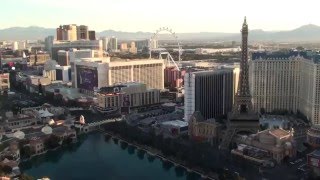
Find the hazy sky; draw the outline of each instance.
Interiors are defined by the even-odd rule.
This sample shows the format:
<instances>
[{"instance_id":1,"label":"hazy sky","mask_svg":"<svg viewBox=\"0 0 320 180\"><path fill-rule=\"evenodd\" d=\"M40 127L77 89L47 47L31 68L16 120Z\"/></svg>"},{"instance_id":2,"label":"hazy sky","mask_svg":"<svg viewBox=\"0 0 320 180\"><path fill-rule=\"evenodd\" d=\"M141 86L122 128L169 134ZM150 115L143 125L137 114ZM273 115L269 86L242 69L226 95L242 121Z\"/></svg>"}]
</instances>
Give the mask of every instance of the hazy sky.
<instances>
[{"instance_id":1,"label":"hazy sky","mask_svg":"<svg viewBox=\"0 0 320 180\"><path fill-rule=\"evenodd\" d=\"M176 32L239 32L244 16L247 16L249 27L251 29L276 30L286 30L293 29L306 24L313 24L320 25L320 0L216 0L0 0L0 29L16 26L29 26L33 25L52 28L64 24L81 24L88 25L90 29L98 31L109 29L125 31L144 31L153 32L160 27L170 27Z\"/></svg>"}]
</instances>

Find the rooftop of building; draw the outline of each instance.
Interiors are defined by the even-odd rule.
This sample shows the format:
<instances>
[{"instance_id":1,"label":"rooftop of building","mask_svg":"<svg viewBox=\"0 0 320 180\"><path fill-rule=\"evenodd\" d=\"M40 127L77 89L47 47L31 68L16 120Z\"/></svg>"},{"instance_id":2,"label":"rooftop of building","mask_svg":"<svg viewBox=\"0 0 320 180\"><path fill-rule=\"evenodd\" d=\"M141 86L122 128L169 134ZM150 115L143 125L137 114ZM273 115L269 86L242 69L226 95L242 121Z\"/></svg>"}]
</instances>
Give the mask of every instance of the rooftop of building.
<instances>
[{"instance_id":1,"label":"rooftop of building","mask_svg":"<svg viewBox=\"0 0 320 180\"><path fill-rule=\"evenodd\" d=\"M99 40L93 40L81 39L79 40L55 40L53 41L53 45L58 44L62 44L71 43L69 44L82 43L95 42L99 42Z\"/></svg>"},{"instance_id":2,"label":"rooftop of building","mask_svg":"<svg viewBox=\"0 0 320 180\"><path fill-rule=\"evenodd\" d=\"M116 57L112 57L110 60L112 61L110 62L124 62L139 61L150 61L154 60L161 61L161 59L151 59L147 58L139 59L125 59Z\"/></svg>"},{"instance_id":3,"label":"rooftop of building","mask_svg":"<svg viewBox=\"0 0 320 180\"><path fill-rule=\"evenodd\" d=\"M40 126L36 127L28 128L21 130L25 135L25 138L28 139L33 140L35 142L39 142L46 138L48 135L42 132L43 128L46 127L46 126ZM52 126L47 126L48 127L51 129L52 129L52 134L53 134L57 135L62 134L66 132L74 131L73 129L69 129L68 127L61 125L54 125Z\"/></svg>"},{"instance_id":4,"label":"rooftop of building","mask_svg":"<svg viewBox=\"0 0 320 180\"><path fill-rule=\"evenodd\" d=\"M118 85L126 87L134 86L138 86L147 85L145 83L137 82L125 82L121 83L116 83L116 87Z\"/></svg>"},{"instance_id":5,"label":"rooftop of building","mask_svg":"<svg viewBox=\"0 0 320 180\"><path fill-rule=\"evenodd\" d=\"M320 54L319 52L311 51L296 51L292 50L292 51L285 52L281 51L269 52L256 52L252 54L252 60L290 60L295 58L296 57L302 57L302 58L311 60L315 63L320 63Z\"/></svg>"},{"instance_id":6,"label":"rooftop of building","mask_svg":"<svg viewBox=\"0 0 320 180\"><path fill-rule=\"evenodd\" d=\"M103 94L112 94L116 93L115 90L115 88L119 88L119 89L126 86L122 85L114 85L116 86L101 87L98 92L98 93Z\"/></svg>"},{"instance_id":7,"label":"rooftop of building","mask_svg":"<svg viewBox=\"0 0 320 180\"><path fill-rule=\"evenodd\" d=\"M167 121L160 123L163 125L167 125L179 127L183 127L188 126L188 122L179 120L175 120L171 121Z\"/></svg>"},{"instance_id":8,"label":"rooftop of building","mask_svg":"<svg viewBox=\"0 0 320 180\"><path fill-rule=\"evenodd\" d=\"M196 119L196 121L200 122L204 122L205 120L203 116L200 111L195 111L190 118L190 119L194 119L192 118Z\"/></svg>"},{"instance_id":9,"label":"rooftop of building","mask_svg":"<svg viewBox=\"0 0 320 180\"><path fill-rule=\"evenodd\" d=\"M281 139L287 137L291 135L291 133L282 129L272 129L274 130L269 130L269 133L275 137Z\"/></svg>"},{"instance_id":10,"label":"rooftop of building","mask_svg":"<svg viewBox=\"0 0 320 180\"><path fill-rule=\"evenodd\" d=\"M6 157L4 160L0 162L0 165L5 165L11 167L11 168L18 167L19 164L15 161L7 159Z\"/></svg>"},{"instance_id":11,"label":"rooftop of building","mask_svg":"<svg viewBox=\"0 0 320 180\"><path fill-rule=\"evenodd\" d=\"M56 89L59 89L59 92L63 97L74 100L77 99L86 98L90 98L90 96L83 94L78 91L80 90L76 88L72 88L60 85L53 85L47 88L46 86L46 91L49 92L54 93Z\"/></svg>"},{"instance_id":12,"label":"rooftop of building","mask_svg":"<svg viewBox=\"0 0 320 180\"><path fill-rule=\"evenodd\" d=\"M292 132L284 130L280 128L278 129L267 129L263 131L258 132L258 134L269 134L274 137L278 139L282 139L285 138L290 137L291 133Z\"/></svg>"},{"instance_id":13,"label":"rooftop of building","mask_svg":"<svg viewBox=\"0 0 320 180\"><path fill-rule=\"evenodd\" d=\"M41 118L42 117L51 117L55 115L51 113L47 110L48 109L42 110L44 109L40 109L38 112Z\"/></svg>"},{"instance_id":14,"label":"rooftop of building","mask_svg":"<svg viewBox=\"0 0 320 180\"><path fill-rule=\"evenodd\" d=\"M320 125L318 124L314 124L316 125L312 125L311 128L312 129L320 131Z\"/></svg>"},{"instance_id":15,"label":"rooftop of building","mask_svg":"<svg viewBox=\"0 0 320 180\"><path fill-rule=\"evenodd\" d=\"M110 66L113 67L111 66L131 65L131 63L136 64L141 64L139 65L145 64L149 64L162 63L165 61L158 59L146 59L148 58L142 59L125 59L117 58L111 57L113 58L107 57L96 57L92 58L84 58L76 59L76 61L75 62L79 64L84 63L92 63L90 62L99 63L106 63Z\"/></svg>"},{"instance_id":16,"label":"rooftop of building","mask_svg":"<svg viewBox=\"0 0 320 180\"><path fill-rule=\"evenodd\" d=\"M41 143L45 142L44 141L48 136L49 135L45 135L45 134L41 132L42 133L41 136L34 136L30 138L30 143L29 141L30 145L35 145Z\"/></svg>"},{"instance_id":17,"label":"rooftop of building","mask_svg":"<svg viewBox=\"0 0 320 180\"><path fill-rule=\"evenodd\" d=\"M309 155L320 158L320 149L317 149L312 152L307 155Z\"/></svg>"},{"instance_id":18,"label":"rooftop of building","mask_svg":"<svg viewBox=\"0 0 320 180\"><path fill-rule=\"evenodd\" d=\"M115 85L111 86L102 87L99 89L99 93L104 94L111 94L109 95L121 92L121 88L130 87L143 87L147 85L145 83L137 82L125 82L123 83L116 83ZM146 89L149 90L153 90L151 89Z\"/></svg>"},{"instance_id":19,"label":"rooftop of building","mask_svg":"<svg viewBox=\"0 0 320 180\"><path fill-rule=\"evenodd\" d=\"M32 119L36 118L34 117L36 116L32 116L23 114L17 114L19 115L15 115L11 117L10 116L7 120L9 121L7 122L13 122L22 121Z\"/></svg>"},{"instance_id":20,"label":"rooftop of building","mask_svg":"<svg viewBox=\"0 0 320 180\"><path fill-rule=\"evenodd\" d=\"M198 75L202 76L200 75L205 75L218 74L228 72L233 72L233 69L235 68L231 67L226 67L220 66L216 68L212 68L209 70L197 69L193 69L196 70L191 73Z\"/></svg>"},{"instance_id":21,"label":"rooftop of building","mask_svg":"<svg viewBox=\"0 0 320 180\"><path fill-rule=\"evenodd\" d=\"M197 122L207 123L214 124L216 123L216 120L214 118L206 119L202 116L201 112L197 111L195 111L190 118L191 119L195 118Z\"/></svg>"}]
</instances>

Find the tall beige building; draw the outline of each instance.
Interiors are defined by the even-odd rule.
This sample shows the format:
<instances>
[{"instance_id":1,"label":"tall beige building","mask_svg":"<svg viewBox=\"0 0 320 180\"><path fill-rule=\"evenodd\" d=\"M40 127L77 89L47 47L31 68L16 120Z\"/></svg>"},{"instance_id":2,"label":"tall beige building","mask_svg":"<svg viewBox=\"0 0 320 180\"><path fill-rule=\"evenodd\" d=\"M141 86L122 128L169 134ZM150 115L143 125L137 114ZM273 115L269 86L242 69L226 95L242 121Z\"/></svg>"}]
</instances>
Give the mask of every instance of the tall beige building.
<instances>
[{"instance_id":1,"label":"tall beige building","mask_svg":"<svg viewBox=\"0 0 320 180\"><path fill-rule=\"evenodd\" d=\"M57 40L65 40L72 41L77 40L77 26L75 24L71 24L69 25L65 25L61 26L58 28L57 29Z\"/></svg>"},{"instance_id":2,"label":"tall beige building","mask_svg":"<svg viewBox=\"0 0 320 180\"><path fill-rule=\"evenodd\" d=\"M313 124L320 124L320 119L319 115L320 111L320 65L317 61L312 58L308 59L298 55L289 54L283 55L276 55L278 56L263 54L257 55L253 55L253 59L250 64L251 78L250 79L254 110L260 112L263 108L266 112L270 112L274 110L286 110L294 112L300 111L311 120Z\"/></svg>"},{"instance_id":3,"label":"tall beige building","mask_svg":"<svg viewBox=\"0 0 320 180\"><path fill-rule=\"evenodd\" d=\"M164 89L164 63L162 60L152 59L141 59L131 60L117 59L109 63L109 67L108 76L110 77L108 83L110 85L117 83L130 82L134 81L144 83L148 86L146 87L149 88Z\"/></svg>"},{"instance_id":4,"label":"tall beige building","mask_svg":"<svg viewBox=\"0 0 320 180\"><path fill-rule=\"evenodd\" d=\"M120 51L123 52L127 52L128 50L128 48L127 43L123 42L125 43L121 43L120 46Z\"/></svg>"},{"instance_id":5,"label":"tall beige building","mask_svg":"<svg viewBox=\"0 0 320 180\"><path fill-rule=\"evenodd\" d=\"M97 94L98 104L97 104L101 111L102 110L106 110L108 109L112 111L112 110L117 109L121 107L127 106L132 107L136 107L154 104L160 103L160 90L158 89L147 89L146 84L140 83L131 82L129 83L125 83L112 86L106 87L101 88L99 92Z\"/></svg>"},{"instance_id":6,"label":"tall beige building","mask_svg":"<svg viewBox=\"0 0 320 180\"><path fill-rule=\"evenodd\" d=\"M10 86L9 73L3 73L1 74L0 75L0 92L2 92L10 89Z\"/></svg>"},{"instance_id":7,"label":"tall beige building","mask_svg":"<svg viewBox=\"0 0 320 180\"><path fill-rule=\"evenodd\" d=\"M77 25L77 40L87 40L89 39L89 35L88 26L83 25L79 25L78 27Z\"/></svg>"},{"instance_id":8,"label":"tall beige building","mask_svg":"<svg viewBox=\"0 0 320 180\"><path fill-rule=\"evenodd\" d=\"M135 43L136 42L131 42L129 52L133 54L136 54L137 53L137 49Z\"/></svg>"}]
</instances>

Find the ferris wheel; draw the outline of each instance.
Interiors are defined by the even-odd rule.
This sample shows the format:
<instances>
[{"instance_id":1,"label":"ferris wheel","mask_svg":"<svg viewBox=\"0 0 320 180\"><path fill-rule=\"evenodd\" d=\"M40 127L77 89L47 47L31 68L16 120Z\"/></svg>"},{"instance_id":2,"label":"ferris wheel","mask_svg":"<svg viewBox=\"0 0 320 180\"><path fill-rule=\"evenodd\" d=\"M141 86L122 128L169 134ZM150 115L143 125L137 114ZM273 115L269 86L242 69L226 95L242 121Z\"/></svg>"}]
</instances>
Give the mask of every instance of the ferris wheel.
<instances>
[{"instance_id":1,"label":"ferris wheel","mask_svg":"<svg viewBox=\"0 0 320 180\"><path fill-rule=\"evenodd\" d=\"M149 46L149 54L151 59L152 52L155 51L159 51L159 58L162 59L162 55L166 55L167 62L167 66L171 66L172 63L178 70L180 70L179 66L180 66L181 57L182 49L176 33L172 31L173 30L168 28L168 27L161 27L156 31L150 39ZM159 33L161 33L162 32L168 32L171 36L175 42L178 48L178 65L167 50L164 51L158 48L157 45L154 44L157 43Z\"/></svg>"}]
</instances>

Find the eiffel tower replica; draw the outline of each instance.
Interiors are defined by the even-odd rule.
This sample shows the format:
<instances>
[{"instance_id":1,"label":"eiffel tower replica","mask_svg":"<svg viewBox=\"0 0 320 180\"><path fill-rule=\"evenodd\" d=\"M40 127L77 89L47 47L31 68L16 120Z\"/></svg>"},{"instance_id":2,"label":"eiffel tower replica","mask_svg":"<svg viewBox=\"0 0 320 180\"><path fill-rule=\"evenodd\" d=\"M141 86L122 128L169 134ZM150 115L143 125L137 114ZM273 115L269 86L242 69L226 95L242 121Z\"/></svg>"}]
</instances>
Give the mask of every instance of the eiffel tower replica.
<instances>
[{"instance_id":1,"label":"eiffel tower replica","mask_svg":"<svg viewBox=\"0 0 320 180\"><path fill-rule=\"evenodd\" d=\"M224 135L222 141L220 145L220 149L228 149L232 140L234 135L240 131L254 133L258 132L259 126L259 115L253 112L250 92L249 87L249 78L248 71L249 67L248 62L248 26L246 20L246 16L242 26L241 34L242 32L242 54L240 66L240 72L237 92L235 95L235 100L232 111L228 114L227 127L226 133Z\"/></svg>"}]
</instances>

